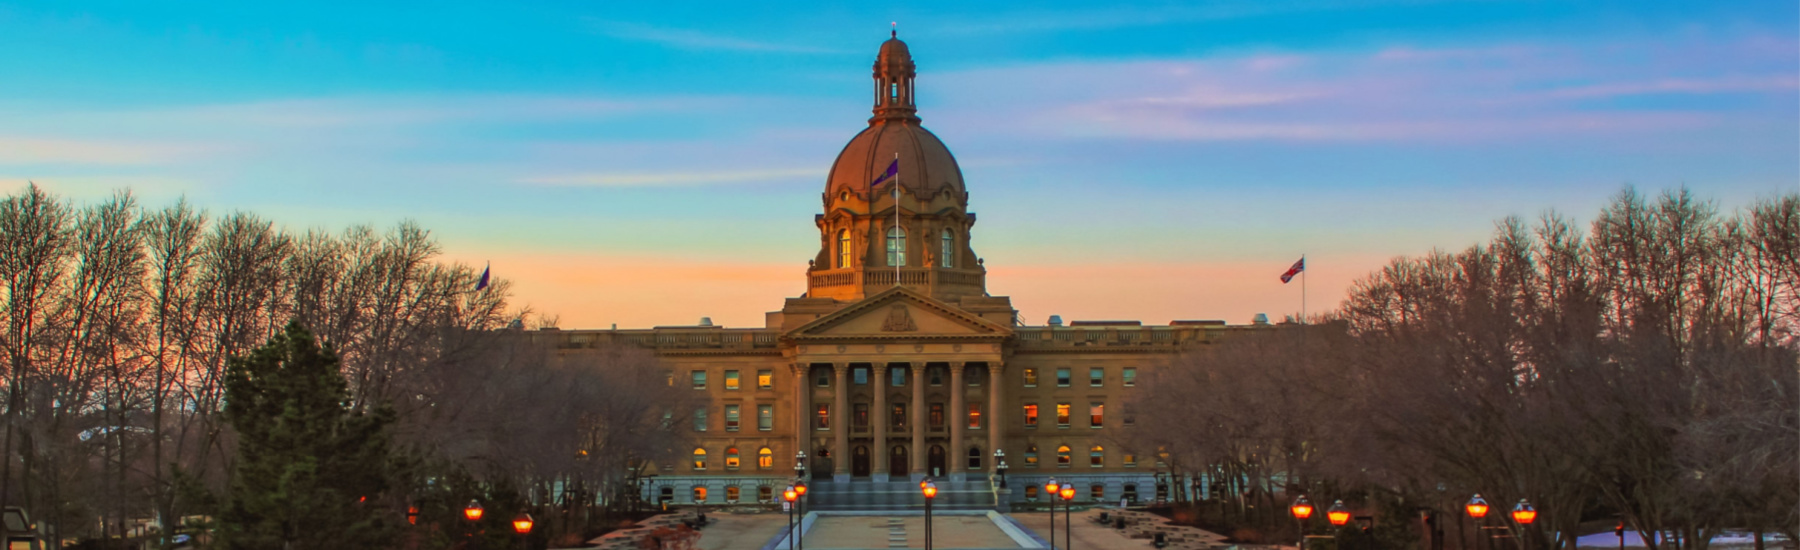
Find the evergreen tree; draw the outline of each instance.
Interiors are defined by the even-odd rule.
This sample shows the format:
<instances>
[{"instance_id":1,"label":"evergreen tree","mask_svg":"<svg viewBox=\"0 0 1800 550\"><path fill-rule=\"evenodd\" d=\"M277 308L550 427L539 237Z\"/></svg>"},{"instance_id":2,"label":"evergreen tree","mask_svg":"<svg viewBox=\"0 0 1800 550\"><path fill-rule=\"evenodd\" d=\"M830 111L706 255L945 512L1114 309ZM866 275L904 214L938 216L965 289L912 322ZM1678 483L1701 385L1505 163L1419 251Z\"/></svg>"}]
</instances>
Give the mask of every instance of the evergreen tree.
<instances>
[{"instance_id":1,"label":"evergreen tree","mask_svg":"<svg viewBox=\"0 0 1800 550\"><path fill-rule=\"evenodd\" d=\"M384 407L369 415L351 412L347 387L335 352L328 346L322 348L305 328L294 322L247 357L233 358L227 370L225 416L239 437L219 533L225 548L271 550L389 548L399 525L382 503L392 465L387 428L394 414Z\"/></svg>"}]
</instances>

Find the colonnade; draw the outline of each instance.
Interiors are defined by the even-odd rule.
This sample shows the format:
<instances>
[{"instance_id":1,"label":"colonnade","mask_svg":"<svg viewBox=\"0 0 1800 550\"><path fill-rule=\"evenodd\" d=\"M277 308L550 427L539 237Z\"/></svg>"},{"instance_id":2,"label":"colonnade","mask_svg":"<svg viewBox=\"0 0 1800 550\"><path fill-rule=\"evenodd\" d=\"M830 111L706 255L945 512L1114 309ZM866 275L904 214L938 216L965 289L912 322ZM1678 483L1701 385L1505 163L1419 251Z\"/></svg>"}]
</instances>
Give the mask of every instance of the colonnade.
<instances>
[{"instance_id":1,"label":"colonnade","mask_svg":"<svg viewBox=\"0 0 1800 550\"><path fill-rule=\"evenodd\" d=\"M965 394L971 390L964 373L971 368L986 367L986 396L978 429L986 432L987 440L982 459L984 470L993 468L992 452L1004 442L1004 379L1002 362L997 360L976 362L870 361L796 362L794 366L795 448L807 451L809 456L816 454L815 438L827 432L831 436L830 454L833 479L848 482L853 471L852 436L862 437L863 433L852 434L853 410L851 402L853 367L867 366L872 397L868 430L871 478L876 481L889 480L891 444L911 438L906 454L910 479L917 480L927 475L931 440L944 440L946 473L952 481L964 478L968 470L969 409ZM930 366L943 366L949 370L944 432L934 432L928 424L927 390ZM904 434L889 434L891 412L887 397L892 388L892 369L906 369L911 399ZM818 426L814 396L814 369L828 365L832 372L829 426ZM810 468L821 461L811 461Z\"/></svg>"}]
</instances>

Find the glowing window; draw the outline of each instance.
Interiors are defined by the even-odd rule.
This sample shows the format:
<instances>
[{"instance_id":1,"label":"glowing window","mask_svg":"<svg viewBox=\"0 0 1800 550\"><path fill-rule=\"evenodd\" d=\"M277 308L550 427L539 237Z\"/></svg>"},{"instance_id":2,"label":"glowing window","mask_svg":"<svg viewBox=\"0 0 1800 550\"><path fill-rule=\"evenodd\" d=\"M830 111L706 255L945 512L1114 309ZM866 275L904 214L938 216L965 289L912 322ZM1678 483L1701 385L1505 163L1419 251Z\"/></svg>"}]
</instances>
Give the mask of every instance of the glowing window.
<instances>
[{"instance_id":1,"label":"glowing window","mask_svg":"<svg viewBox=\"0 0 1800 550\"><path fill-rule=\"evenodd\" d=\"M1059 403L1056 405L1057 423L1060 428L1065 428L1070 425L1071 407L1071 403Z\"/></svg>"},{"instance_id":2,"label":"glowing window","mask_svg":"<svg viewBox=\"0 0 1800 550\"><path fill-rule=\"evenodd\" d=\"M758 467L761 469L769 469L773 467L773 460L772 449L765 447L758 450Z\"/></svg>"},{"instance_id":3,"label":"glowing window","mask_svg":"<svg viewBox=\"0 0 1800 550\"><path fill-rule=\"evenodd\" d=\"M977 403L972 403L968 405L968 427L972 429L979 429L981 426L981 406Z\"/></svg>"},{"instance_id":4,"label":"glowing window","mask_svg":"<svg viewBox=\"0 0 1800 550\"><path fill-rule=\"evenodd\" d=\"M758 389L772 389L773 385L773 379L772 370L759 370L757 376Z\"/></svg>"},{"instance_id":5,"label":"glowing window","mask_svg":"<svg viewBox=\"0 0 1800 550\"><path fill-rule=\"evenodd\" d=\"M1057 460L1059 467L1067 468L1072 464L1071 449L1068 445L1058 446L1057 453Z\"/></svg>"},{"instance_id":6,"label":"glowing window","mask_svg":"<svg viewBox=\"0 0 1800 550\"><path fill-rule=\"evenodd\" d=\"M707 498L707 488L697 486L693 488L693 497L695 503L704 503Z\"/></svg>"},{"instance_id":7,"label":"glowing window","mask_svg":"<svg viewBox=\"0 0 1800 550\"><path fill-rule=\"evenodd\" d=\"M735 447L730 447L726 450L725 467L729 470L735 470L739 468L741 464L739 450Z\"/></svg>"},{"instance_id":8,"label":"glowing window","mask_svg":"<svg viewBox=\"0 0 1800 550\"><path fill-rule=\"evenodd\" d=\"M1036 387L1038 383L1038 378L1037 369L1033 368L1024 368L1022 374L1025 387Z\"/></svg>"},{"instance_id":9,"label":"glowing window","mask_svg":"<svg viewBox=\"0 0 1800 550\"><path fill-rule=\"evenodd\" d=\"M1090 425L1094 428L1099 428L1103 426L1104 406L1102 403L1090 403Z\"/></svg>"},{"instance_id":10,"label":"glowing window","mask_svg":"<svg viewBox=\"0 0 1800 550\"><path fill-rule=\"evenodd\" d=\"M740 387L740 379L739 372L735 370L729 370L725 372L725 389L730 390L738 390Z\"/></svg>"},{"instance_id":11,"label":"glowing window","mask_svg":"<svg viewBox=\"0 0 1800 550\"><path fill-rule=\"evenodd\" d=\"M706 470L706 451L702 448L698 448L693 451L693 469L698 470Z\"/></svg>"},{"instance_id":12,"label":"glowing window","mask_svg":"<svg viewBox=\"0 0 1800 550\"><path fill-rule=\"evenodd\" d=\"M1090 450L1090 467L1104 467L1104 450L1102 446L1095 445Z\"/></svg>"},{"instance_id":13,"label":"glowing window","mask_svg":"<svg viewBox=\"0 0 1800 550\"><path fill-rule=\"evenodd\" d=\"M726 503L737 503L739 499L740 493L739 487L735 486L728 486L726 489Z\"/></svg>"},{"instance_id":14,"label":"glowing window","mask_svg":"<svg viewBox=\"0 0 1800 550\"><path fill-rule=\"evenodd\" d=\"M1038 423L1038 405L1034 403L1023 405L1024 415L1024 426L1027 428L1035 428Z\"/></svg>"},{"instance_id":15,"label":"glowing window","mask_svg":"<svg viewBox=\"0 0 1800 550\"><path fill-rule=\"evenodd\" d=\"M852 250L851 235L848 230L841 230L838 235L838 260L837 267L842 268L849 267L852 262Z\"/></svg>"}]
</instances>

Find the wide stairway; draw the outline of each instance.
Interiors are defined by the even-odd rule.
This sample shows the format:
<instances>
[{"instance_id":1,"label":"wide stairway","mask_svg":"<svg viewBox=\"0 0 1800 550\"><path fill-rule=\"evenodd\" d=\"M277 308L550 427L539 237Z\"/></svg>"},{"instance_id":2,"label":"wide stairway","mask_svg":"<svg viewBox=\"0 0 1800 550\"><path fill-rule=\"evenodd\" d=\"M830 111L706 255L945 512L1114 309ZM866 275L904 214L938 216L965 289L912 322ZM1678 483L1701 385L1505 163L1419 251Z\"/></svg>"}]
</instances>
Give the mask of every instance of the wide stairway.
<instances>
[{"instance_id":1,"label":"wide stairway","mask_svg":"<svg viewBox=\"0 0 1800 550\"><path fill-rule=\"evenodd\" d=\"M821 480L808 483L807 510L830 511L923 511L924 501L918 482L908 481L877 482L862 480L839 482ZM934 480L939 492L932 505L934 510L992 510L996 508L995 496L987 479L971 476L971 480L960 482Z\"/></svg>"}]
</instances>

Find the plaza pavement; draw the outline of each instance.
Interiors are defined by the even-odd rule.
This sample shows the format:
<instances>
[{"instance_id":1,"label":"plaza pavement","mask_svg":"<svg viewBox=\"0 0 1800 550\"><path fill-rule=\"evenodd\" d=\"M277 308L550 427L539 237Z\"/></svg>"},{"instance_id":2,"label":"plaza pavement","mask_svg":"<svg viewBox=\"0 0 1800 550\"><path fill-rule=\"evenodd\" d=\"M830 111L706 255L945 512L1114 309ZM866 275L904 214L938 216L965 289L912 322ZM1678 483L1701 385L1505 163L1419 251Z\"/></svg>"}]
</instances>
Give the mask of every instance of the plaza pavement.
<instances>
[{"instance_id":1,"label":"plaza pavement","mask_svg":"<svg viewBox=\"0 0 1800 550\"><path fill-rule=\"evenodd\" d=\"M703 529L699 544L700 550L757 550L787 527L787 515L777 513L718 513L707 515L714 522ZM822 550L836 548L888 548L892 528L886 516L826 517L817 522L805 539L807 548ZM943 516L933 518L936 548L1005 548L1018 546L982 516ZM1154 550L1149 538L1130 538L1126 532L1093 521L1101 509L1074 512L1073 550ZM1167 528L1182 540L1167 550L1232 548L1222 542L1222 536L1192 528ZM1046 511L1007 514L1042 539L1047 540L1050 522ZM906 535L905 548L922 548L923 524L919 516L900 516L900 528ZM1063 512L1059 510L1056 519L1056 548L1065 549L1066 524ZM1241 545L1242 550L1288 548L1292 547ZM1145 516L1147 523L1160 523L1159 518Z\"/></svg>"}]
</instances>

